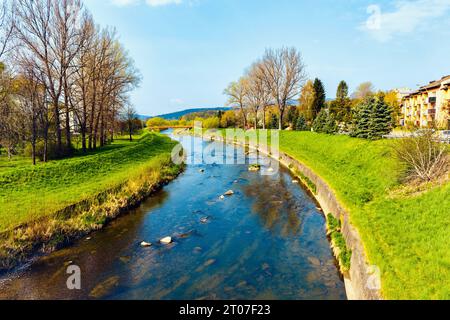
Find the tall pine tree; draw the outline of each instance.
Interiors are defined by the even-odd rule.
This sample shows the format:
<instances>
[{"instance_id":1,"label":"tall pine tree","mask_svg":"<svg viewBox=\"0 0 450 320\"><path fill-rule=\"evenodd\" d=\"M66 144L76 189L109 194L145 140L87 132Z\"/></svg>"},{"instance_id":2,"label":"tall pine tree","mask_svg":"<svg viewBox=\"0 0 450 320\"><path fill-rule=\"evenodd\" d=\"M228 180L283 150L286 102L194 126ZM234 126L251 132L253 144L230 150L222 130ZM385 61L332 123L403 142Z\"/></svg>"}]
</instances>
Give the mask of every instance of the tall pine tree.
<instances>
[{"instance_id":1,"label":"tall pine tree","mask_svg":"<svg viewBox=\"0 0 450 320\"><path fill-rule=\"evenodd\" d=\"M314 89L314 99L312 104L313 118L315 119L319 114L325 107L326 99L326 94L322 81L317 78L316 78L313 85Z\"/></svg>"}]
</instances>

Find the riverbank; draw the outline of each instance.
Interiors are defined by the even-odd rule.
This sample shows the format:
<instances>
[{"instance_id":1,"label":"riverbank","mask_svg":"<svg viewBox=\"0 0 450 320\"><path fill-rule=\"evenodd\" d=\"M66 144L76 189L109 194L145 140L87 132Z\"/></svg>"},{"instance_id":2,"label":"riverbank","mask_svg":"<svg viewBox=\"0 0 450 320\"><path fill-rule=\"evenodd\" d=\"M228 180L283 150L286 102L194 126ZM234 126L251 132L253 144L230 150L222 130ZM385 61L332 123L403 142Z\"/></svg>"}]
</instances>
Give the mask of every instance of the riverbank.
<instances>
[{"instance_id":1,"label":"riverbank","mask_svg":"<svg viewBox=\"0 0 450 320\"><path fill-rule=\"evenodd\" d=\"M51 252L64 246L96 230L100 229L127 209L137 206L140 202L162 186L176 177L183 168L175 165L171 162L171 152L176 143L169 138L158 134L145 134L138 141L132 142L120 141L108 148L86 156L52 162L34 167L28 166L10 168L0 171L0 270L8 270L30 259L33 255Z\"/></svg>"},{"instance_id":2,"label":"riverbank","mask_svg":"<svg viewBox=\"0 0 450 320\"><path fill-rule=\"evenodd\" d=\"M350 275L351 280L348 284L357 299L359 294L368 288L376 287L376 280L379 273L381 277L381 287L380 294L374 294L372 298L399 299L449 299L450 270L445 267L450 261L448 250L448 235L450 205L448 198L450 187L449 181L432 185L415 187L401 185L402 166L392 156L392 141L369 141L340 136L331 136L305 132L281 132L280 140L281 162L293 170L295 164L301 174L309 178L321 192L316 190L317 198L323 207L325 214L331 213L341 220L343 234L352 253Z\"/></svg>"}]
</instances>

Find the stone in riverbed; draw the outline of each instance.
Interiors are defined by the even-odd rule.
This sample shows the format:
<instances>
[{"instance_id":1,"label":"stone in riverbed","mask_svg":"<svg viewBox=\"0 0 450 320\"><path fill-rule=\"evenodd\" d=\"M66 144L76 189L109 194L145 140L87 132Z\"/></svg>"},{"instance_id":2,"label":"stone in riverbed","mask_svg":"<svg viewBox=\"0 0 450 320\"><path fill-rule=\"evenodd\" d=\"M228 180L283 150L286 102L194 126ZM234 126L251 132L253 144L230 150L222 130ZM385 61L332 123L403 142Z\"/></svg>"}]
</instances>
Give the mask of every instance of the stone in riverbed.
<instances>
[{"instance_id":1,"label":"stone in riverbed","mask_svg":"<svg viewBox=\"0 0 450 320\"><path fill-rule=\"evenodd\" d=\"M207 267L213 265L216 261L215 259L211 259L207 261L206 261L204 265L204 267Z\"/></svg>"},{"instance_id":2,"label":"stone in riverbed","mask_svg":"<svg viewBox=\"0 0 450 320\"><path fill-rule=\"evenodd\" d=\"M172 238L170 237L166 237L162 239L161 238L160 243L163 244L167 245L172 243Z\"/></svg>"},{"instance_id":3,"label":"stone in riverbed","mask_svg":"<svg viewBox=\"0 0 450 320\"><path fill-rule=\"evenodd\" d=\"M224 200L225 198L224 194L223 196L222 194L220 197L221 200Z\"/></svg>"},{"instance_id":4,"label":"stone in riverbed","mask_svg":"<svg viewBox=\"0 0 450 320\"><path fill-rule=\"evenodd\" d=\"M143 241L142 243L141 241L141 247L150 247L153 245L151 243Z\"/></svg>"},{"instance_id":5,"label":"stone in riverbed","mask_svg":"<svg viewBox=\"0 0 450 320\"><path fill-rule=\"evenodd\" d=\"M203 225L204 224L208 223L209 219L209 217L204 217L200 219L200 221Z\"/></svg>"},{"instance_id":6,"label":"stone in riverbed","mask_svg":"<svg viewBox=\"0 0 450 320\"><path fill-rule=\"evenodd\" d=\"M224 195L226 196L230 196L234 195L234 191L232 190L227 191Z\"/></svg>"},{"instance_id":7,"label":"stone in riverbed","mask_svg":"<svg viewBox=\"0 0 450 320\"><path fill-rule=\"evenodd\" d=\"M321 264L320 260L318 258L312 257L308 257L308 261L313 265L316 266L320 266Z\"/></svg>"}]
</instances>

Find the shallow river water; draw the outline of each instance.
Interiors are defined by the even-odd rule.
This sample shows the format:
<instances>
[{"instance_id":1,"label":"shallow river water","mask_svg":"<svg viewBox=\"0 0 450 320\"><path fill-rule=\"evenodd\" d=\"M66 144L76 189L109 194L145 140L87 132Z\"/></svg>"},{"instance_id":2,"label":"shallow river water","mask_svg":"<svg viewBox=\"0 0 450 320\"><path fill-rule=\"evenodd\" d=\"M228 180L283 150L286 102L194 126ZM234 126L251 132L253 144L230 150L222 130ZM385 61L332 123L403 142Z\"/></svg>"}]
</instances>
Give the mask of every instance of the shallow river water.
<instances>
[{"instance_id":1,"label":"shallow river water","mask_svg":"<svg viewBox=\"0 0 450 320\"><path fill-rule=\"evenodd\" d=\"M298 184L288 170L282 169L270 176L265 176L258 172L249 172L248 164L234 165L187 165L186 171L178 178L145 202L137 209L113 222L109 226L72 246L39 259L25 269L0 278L0 299L227 299L346 299L344 284L340 277L326 237L325 220L311 196ZM66 282L69 276L66 272L69 265L79 266L81 273L81 290L68 290ZM195 138L193 143L182 142L186 150L193 150L193 145L204 147L212 143ZM160 245L157 240L170 235L175 241L169 246ZM233 190L235 194L224 199L219 198L228 190ZM152 247L144 248L139 244L143 241L154 243ZM249 158L256 157L255 153L250 153Z\"/></svg>"}]
</instances>

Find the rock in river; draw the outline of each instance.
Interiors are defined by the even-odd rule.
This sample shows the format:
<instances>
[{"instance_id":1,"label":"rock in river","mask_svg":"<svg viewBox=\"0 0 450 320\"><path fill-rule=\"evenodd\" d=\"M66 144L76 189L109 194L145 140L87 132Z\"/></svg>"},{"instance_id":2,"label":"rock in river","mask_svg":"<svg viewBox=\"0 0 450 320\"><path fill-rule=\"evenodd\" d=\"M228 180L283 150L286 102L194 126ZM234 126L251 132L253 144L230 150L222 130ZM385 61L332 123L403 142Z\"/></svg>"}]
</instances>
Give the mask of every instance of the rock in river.
<instances>
[{"instance_id":1,"label":"rock in river","mask_svg":"<svg viewBox=\"0 0 450 320\"><path fill-rule=\"evenodd\" d=\"M225 195L226 196L230 196L234 195L234 191L232 190L230 190L226 192Z\"/></svg>"},{"instance_id":2,"label":"rock in river","mask_svg":"<svg viewBox=\"0 0 450 320\"><path fill-rule=\"evenodd\" d=\"M152 245L153 244L144 241L142 242L141 243L141 247L151 247Z\"/></svg>"},{"instance_id":3,"label":"rock in river","mask_svg":"<svg viewBox=\"0 0 450 320\"><path fill-rule=\"evenodd\" d=\"M166 237L162 239L161 238L160 243L163 244L167 245L172 243L172 238L170 237Z\"/></svg>"}]
</instances>

